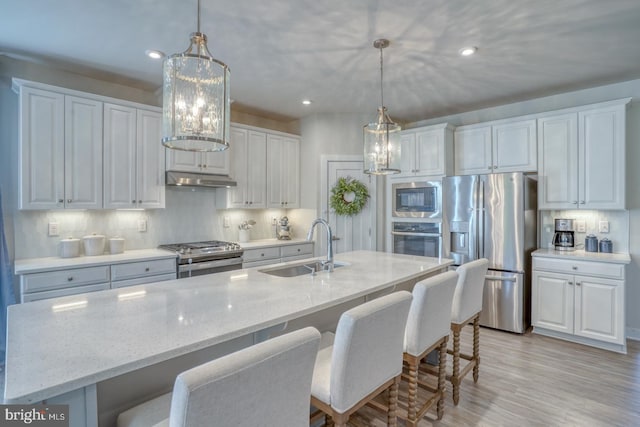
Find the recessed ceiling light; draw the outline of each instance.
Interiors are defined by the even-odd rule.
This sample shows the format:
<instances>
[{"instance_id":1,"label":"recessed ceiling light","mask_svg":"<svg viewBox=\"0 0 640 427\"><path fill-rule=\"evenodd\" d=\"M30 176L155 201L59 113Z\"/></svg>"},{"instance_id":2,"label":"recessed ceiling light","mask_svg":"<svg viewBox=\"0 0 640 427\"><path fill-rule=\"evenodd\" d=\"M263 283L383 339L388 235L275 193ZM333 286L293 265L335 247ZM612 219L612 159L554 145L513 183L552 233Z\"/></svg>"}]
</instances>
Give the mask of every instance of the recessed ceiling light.
<instances>
[{"instance_id":1,"label":"recessed ceiling light","mask_svg":"<svg viewBox=\"0 0 640 427\"><path fill-rule=\"evenodd\" d=\"M147 56L153 59L160 59L165 57L166 56L165 53L162 52L158 50L146 50L145 53Z\"/></svg>"},{"instance_id":2,"label":"recessed ceiling light","mask_svg":"<svg viewBox=\"0 0 640 427\"><path fill-rule=\"evenodd\" d=\"M474 46L469 46L471 47L464 47L458 51L461 56L470 56L476 53L478 49L478 48Z\"/></svg>"},{"instance_id":3,"label":"recessed ceiling light","mask_svg":"<svg viewBox=\"0 0 640 427\"><path fill-rule=\"evenodd\" d=\"M304 105L308 105L312 104L312 100L308 99L304 99L303 101L302 99L302 104Z\"/></svg>"}]
</instances>

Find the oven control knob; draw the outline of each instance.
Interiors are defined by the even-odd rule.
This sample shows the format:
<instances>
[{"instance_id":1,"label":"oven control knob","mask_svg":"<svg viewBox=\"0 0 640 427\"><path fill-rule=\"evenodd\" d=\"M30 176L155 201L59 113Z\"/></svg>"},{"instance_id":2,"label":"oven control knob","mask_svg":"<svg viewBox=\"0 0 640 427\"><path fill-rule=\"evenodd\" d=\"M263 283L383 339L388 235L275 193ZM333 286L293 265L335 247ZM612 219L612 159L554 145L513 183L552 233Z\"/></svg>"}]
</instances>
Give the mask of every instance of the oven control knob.
<instances>
[{"instance_id":1,"label":"oven control knob","mask_svg":"<svg viewBox=\"0 0 640 427\"><path fill-rule=\"evenodd\" d=\"M187 251L186 249L187 254L191 254L192 250L191 248L187 248Z\"/></svg>"},{"instance_id":2,"label":"oven control knob","mask_svg":"<svg viewBox=\"0 0 640 427\"><path fill-rule=\"evenodd\" d=\"M184 254L185 252L185 250L182 246L179 250L180 255L181 254Z\"/></svg>"}]
</instances>

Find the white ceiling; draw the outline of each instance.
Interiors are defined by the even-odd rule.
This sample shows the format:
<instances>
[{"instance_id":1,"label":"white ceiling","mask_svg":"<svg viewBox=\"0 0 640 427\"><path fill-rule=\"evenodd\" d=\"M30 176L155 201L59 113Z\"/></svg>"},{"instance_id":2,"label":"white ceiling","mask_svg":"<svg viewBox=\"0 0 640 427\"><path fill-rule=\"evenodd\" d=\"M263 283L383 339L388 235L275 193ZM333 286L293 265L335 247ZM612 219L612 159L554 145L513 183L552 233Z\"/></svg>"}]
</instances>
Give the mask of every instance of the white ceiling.
<instances>
[{"instance_id":1,"label":"white ceiling","mask_svg":"<svg viewBox=\"0 0 640 427\"><path fill-rule=\"evenodd\" d=\"M407 122L640 77L640 0L425 0L421 1L345 0L201 0L201 30L209 37L209 49L215 57L231 67L231 96L238 104L295 119L319 112L374 113L380 102L379 83L379 52L372 45L374 39L388 38L392 45L384 51L384 76L385 103L393 119ZM144 55L145 49L158 49L170 54L186 50L190 33L196 30L196 0L2 0L0 19L0 53L50 63L60 67L153 90L161 86L162 61L152 61ZM479 46L478 54L468 58L459 57L458 50L466 45ZM309 108L301 105L303 97L314 100Z\"/></svg>"}]
</instances>

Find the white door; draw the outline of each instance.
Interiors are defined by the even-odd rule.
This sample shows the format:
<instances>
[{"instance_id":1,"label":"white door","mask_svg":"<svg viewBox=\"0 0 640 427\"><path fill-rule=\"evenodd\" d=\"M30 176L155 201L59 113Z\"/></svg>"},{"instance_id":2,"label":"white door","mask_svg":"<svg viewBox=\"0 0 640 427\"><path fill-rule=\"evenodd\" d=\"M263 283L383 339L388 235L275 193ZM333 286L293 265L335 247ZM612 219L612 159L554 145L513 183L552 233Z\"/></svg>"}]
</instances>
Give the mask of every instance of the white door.
<instances>
[{"instance_id":1,"label":"white door","mask_svg":"<svg viewBox=\"0 0 640 427\"><path fill-rule=\"evenodd\" d=\"M328 219L334 238L333 245L334 253L361 250L376 250L376 181L374 176L368 175L363 173L364 165L361 156L339 156L339 158L327 156L323 166L324 185L322 205L323 217ZM370 198L361 212L353 216L345 216L337 215L329 206L331 191L338 179L351 177L360 181L368 187ZM315 237L321 242L322 250L321 254L326 252L326 242L324 234L321 229L317 229Z\"/></svg>"}]
</instances>

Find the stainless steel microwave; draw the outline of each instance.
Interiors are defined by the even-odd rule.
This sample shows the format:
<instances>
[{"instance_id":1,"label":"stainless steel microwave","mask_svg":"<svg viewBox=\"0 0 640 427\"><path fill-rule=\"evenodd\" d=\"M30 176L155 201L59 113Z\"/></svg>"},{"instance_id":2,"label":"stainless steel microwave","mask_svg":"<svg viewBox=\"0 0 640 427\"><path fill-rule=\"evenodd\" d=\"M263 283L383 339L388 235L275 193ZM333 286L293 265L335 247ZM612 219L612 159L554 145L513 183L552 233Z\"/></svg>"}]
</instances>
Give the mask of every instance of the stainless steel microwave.
<instances>
[{"instance_id":1,"label":"stainless steel microwave","mask_svg":"<svg viewBox=\"0 0 640 427\"><path fill-rule=\"evenodd\" d=\"M417 181L413 182L396 183L392 184L392 216L400 218L441 218L442 192L441 181Z\"/></svg>"}]
</instances>

